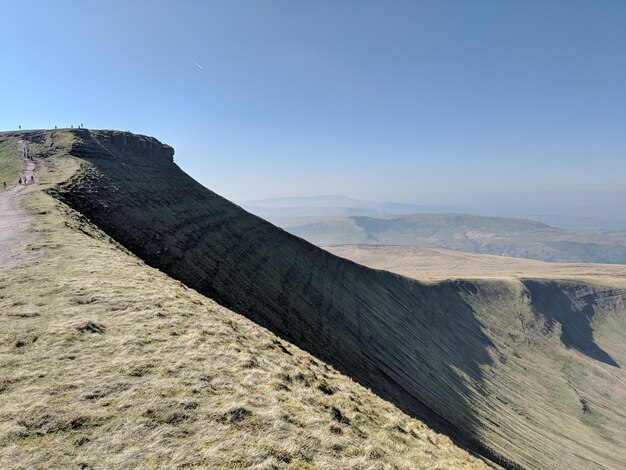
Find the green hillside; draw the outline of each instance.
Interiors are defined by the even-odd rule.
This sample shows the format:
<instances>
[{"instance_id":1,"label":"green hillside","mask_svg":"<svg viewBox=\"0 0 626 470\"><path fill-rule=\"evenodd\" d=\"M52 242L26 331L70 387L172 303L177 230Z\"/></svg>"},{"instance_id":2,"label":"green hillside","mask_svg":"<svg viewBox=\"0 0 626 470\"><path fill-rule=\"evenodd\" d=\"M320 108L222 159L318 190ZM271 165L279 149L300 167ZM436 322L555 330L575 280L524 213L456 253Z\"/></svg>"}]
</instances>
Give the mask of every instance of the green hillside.
<instances>
[{"instance_id":1,"label":"green hillside","mask_svg":"<svg viewBox=\"0 0 626 470\"><path fill-rule=\"evenodd\" d=\"M626 362L626 292L620 289L580 283L536 280L514 281L446 282L428 286L390 273L369 269L332 255L248 213L198 184L172 163L173 149L151 138L112 131L75 131L68 151L81 166L67 181L49 191L49 195L75 209L76 216L98 227L146 263L271 331L328 363L409 414L448 434L455 442L508 468L621 468L624 458L626 419L626 376L621 368ZM113 275L118 283L111 290L123 298L136 283L135 277ZM341 407L331 404L331 418L343 425L356 422ZM205 316L193 318L187 325L195 331L205 328ZM49 147L49 152L61 152L44 132L40 145ZM248 354L263 363L265 351L249 349ZM317 389L330 399L338 394L329 392L323 384ZM169 343L156 340L155 348L169 349ZM152 303L154 290L139 297ZM408 460L398 466L412 468ZM98 298L94 289L87 297Z\"/></svg>"}]
</instances>

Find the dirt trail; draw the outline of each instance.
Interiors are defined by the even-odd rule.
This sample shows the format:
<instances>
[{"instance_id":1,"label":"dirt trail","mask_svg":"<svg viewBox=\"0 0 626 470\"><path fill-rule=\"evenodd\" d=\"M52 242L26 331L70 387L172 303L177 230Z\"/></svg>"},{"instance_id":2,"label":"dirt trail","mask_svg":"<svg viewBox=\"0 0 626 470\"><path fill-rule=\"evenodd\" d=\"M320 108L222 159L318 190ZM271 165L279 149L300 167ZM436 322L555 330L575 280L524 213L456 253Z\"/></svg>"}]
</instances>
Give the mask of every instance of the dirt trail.
<instances>
[{"instance_id":1,"label":"dirt trail","mask_svg":"<svg viewBox=\"0 0 626 470\"><path fill-rule=\"evenodd\" d=\"M37 183L30 178L35 178L36 164L34 160L24 158L21 175L23 182L12 187L0 193L0 270L17 264L27 256L26 246L34 239L34 235L26 230L34 218L32 214L21 208L21 200L25 193ZM21 156L27 146L21 139L18 143L18 150Z\"/></svg>"}]
</instances>

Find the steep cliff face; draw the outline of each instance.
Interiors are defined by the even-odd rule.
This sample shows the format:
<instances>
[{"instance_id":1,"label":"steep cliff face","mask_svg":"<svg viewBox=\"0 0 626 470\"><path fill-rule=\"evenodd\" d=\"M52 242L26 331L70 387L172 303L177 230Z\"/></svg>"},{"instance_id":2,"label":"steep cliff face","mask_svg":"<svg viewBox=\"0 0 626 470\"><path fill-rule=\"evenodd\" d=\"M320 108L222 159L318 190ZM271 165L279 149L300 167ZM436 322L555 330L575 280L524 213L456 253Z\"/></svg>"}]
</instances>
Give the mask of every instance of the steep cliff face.
<instances>
[{"instance_id":1,"label":"steep cliff face","mask_svg":"<svg viewBox=\"0 0 626 470\"><path fill-rule=\"evenodd\" d=\"M142 166L148 164L153 167L169 167L173 165L174 149L152 137L133 134L129 132L76 130L74 134L79 138L74 141L72 152L84 158L91 159L106 159L126 164Z\"/></svg>"},{"instance_id":2,"label":"steep cliff face","mask_svg":"<svg viewBox=\"0 0 626 470\"><path fill-rule=\"evenodd\" d=\"M620 365L626 364L626 352L619 344L625 336L624 292L589 286L575 287L568 284L447 282L429 286L383 271L375 271L334 256L250 214L195 182L172 162L173 149L151 138L123 133L77 130L71 154L86 162L82 171L52 194L91 219L116 240L157 268L325 360L411 414L422 418L457 441L509 468L536 467L585 467L592 460L601 468L619 468L625 437L615 435L613 430L626 427L626 417L612 414L613 406L626 406L626 397L617 384L625 379ZM582 400L595 403L593 421L581 407ZM586 375L570 372L579 367L603 379L595 382ZM610 350L597 342L595 329Z\"/></svg>"}]
</instances>

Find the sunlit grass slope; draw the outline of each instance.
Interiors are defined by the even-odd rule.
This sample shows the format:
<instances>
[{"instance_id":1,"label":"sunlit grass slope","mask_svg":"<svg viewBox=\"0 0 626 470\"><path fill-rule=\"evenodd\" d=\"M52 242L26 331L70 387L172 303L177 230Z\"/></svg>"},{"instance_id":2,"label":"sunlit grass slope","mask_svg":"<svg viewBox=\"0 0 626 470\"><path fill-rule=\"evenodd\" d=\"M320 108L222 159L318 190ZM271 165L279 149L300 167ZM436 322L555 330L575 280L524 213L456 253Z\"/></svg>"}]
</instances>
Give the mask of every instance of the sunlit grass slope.
<instances>
[{"instance_id":1,"label":"sunlit grass slope","mask_svg":"<svg viewBox=\"0 0 626 470\"><path fill-rule=\"evenodd\" d=\"M0 141L0 191L3 191L3 183L7 182L7 189L17 182L19 175L22 160L15 155L16 147L16 141L7 139Z\"/></svg>"},{"instance_id":2,"label":"sunlit grass slope","mask_svg":"<svg viewBox=\"0 0 626 470\"><path fill-rule=\"evenodd\" d=\"M25 198L26 207L38 215L32 229L40 235L30 247L31 257L26 263L8 270L0 269L0 468L259 468L329 469L350 468L481 468L485 465L425 426L309 354L145 264L79 214L44 192L36 191ZM59 131L28 134L49 169L42 181L47 188L86 168L83 161L67 156L72 134ZM0 134L0 146L17 137L11 134Z\"/></svg>"}]
</instances>

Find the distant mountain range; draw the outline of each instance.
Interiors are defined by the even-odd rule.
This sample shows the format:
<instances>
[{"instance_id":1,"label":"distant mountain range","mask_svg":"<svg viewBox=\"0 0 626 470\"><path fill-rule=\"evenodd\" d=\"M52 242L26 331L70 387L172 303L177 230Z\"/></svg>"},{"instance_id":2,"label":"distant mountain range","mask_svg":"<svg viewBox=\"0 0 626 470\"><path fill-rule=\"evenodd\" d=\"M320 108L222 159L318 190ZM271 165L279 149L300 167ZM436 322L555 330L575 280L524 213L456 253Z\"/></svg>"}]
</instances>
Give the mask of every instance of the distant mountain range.
<instances>
[{"instance_id":1,"label":"distant mountain range","mask_svg":"<svg viewBox=\"0 0 626 470\"><path fill-rule=\"evenodd\" d=\"M369 216L404 215L420 213L458 213L496 217L507 217L529 219L567 230L584 231L620 235L626 235L626 192L612 192L606 193L538 194L524 203L519 202L480 202L476 200L469 200L461 204L423 204L371 201L356 199L339 195L326 195L307 197L286 197L247 201L239 203L247 210L281 225L293 217Z\"/></svg>"},{"instance_id":2,"label":"distant mountain range","mask_svg":"<svg viewBox=\"0 0 626 470\"><path fill-rule=\"evenodd\" d=\"M397 214L408 214L429 211L429 207L406 203L382 202L360 200L338 195L324 195L312 197L293 197L275 198L243 202L242 206L251 212L264 218L283 218L309 216L341 216L364 215L371 216Z\"/></svg>"},{"instance_id":3,"label":"distant mountain range","mask_svg":"<svg viewBox=\"0 0 626 470\"><path fill-rule=\"evenodd\" d=\"M626 237L619 233L613 235L587 232L577 232L554 227L534 220L503 217L492 217L454 213L427 213L428 207L407 204L361 201L339 196L324 196L317 198L285 198L261 201L245 206L248 210L317 245L345 245L349 244L394 245L443 248L473 253L481 253L562 262L626 263Z\"/></svg>"}]
</instances>

